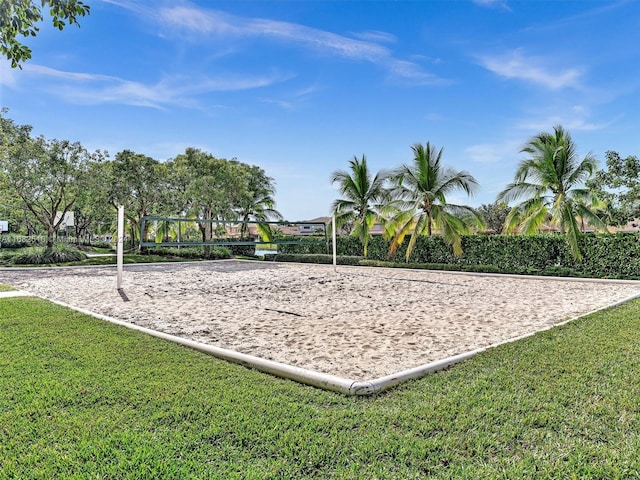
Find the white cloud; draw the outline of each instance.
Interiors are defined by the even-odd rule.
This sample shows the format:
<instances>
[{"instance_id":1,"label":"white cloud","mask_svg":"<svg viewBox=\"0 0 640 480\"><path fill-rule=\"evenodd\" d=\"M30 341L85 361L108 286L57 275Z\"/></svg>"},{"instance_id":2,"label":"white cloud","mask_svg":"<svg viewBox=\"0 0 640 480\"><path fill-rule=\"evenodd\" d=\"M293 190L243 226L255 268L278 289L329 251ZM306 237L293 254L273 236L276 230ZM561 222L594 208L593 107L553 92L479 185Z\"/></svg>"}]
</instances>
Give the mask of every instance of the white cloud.
<instances>
[{"instance_id":1,"label":"white cloud","mask_svg":"<svg viewBox=\"0 0 640 480\"><path fill-rule=\"evenodd\" d=\"M493 8L499 8L507 11L511 11L511 9L508 5L506 0L472 0L472 2L479 6Z\"/></svg>"},{"instance_id":2,"label":"white cloud","mask_svg":"<svg viewBox=\"0 0 640 480\"><path fill-rule=\"evenodd\" d=\"M416 64L411 62L400 60L390 59L386 65L389 71L396 76L415 85L442 85L451 83L451 82L424 71Z\"/></svg>"},{"instance_id":3,"label":"white cloud","mask_svg":"<svg viewBox=\"0 0 640 480\"><path fill-rule=\"evenodd\" d=\"M443 83L436 75L424 71L419 64L395 58L392 51L378 43L389 43L395 41L395 37L384 32L376 31L354 34L354 38L294 23L258 18L245 18L214 10L187 5L178 5L148 11L161 23L171 29L177 29L193 41L195 36L214 36L218 38L265 38L276 41L281 40L286 41L287 45L312 49L325 54L329 54L358 61L364 61L380 66L396 76L420 85Z\"/></svg>"},{"instance_id":4,"label":"white cloud","mask_svg":"<svg viewBox=\"0 0 640 480\"><path fill-rule=\"evenodd\" d=\"M345 57L354 58L372 61L390 55L387 49L374 43L350 38L297 24L287 22L256 18L244 18L218 11L188 6L173 6L158 9L155 13L160 21L167 26L180 29L191 34L195 33L218 36L255 37L264 37L285 40L308 46L333 52Z\"/></svg>"},{"instance_id":5,"label":"white cloud","mask_svg":"<svg viewBox=\"0 0 640 480\"><path fill-rule=\"evenodd\" d=\"M446 119L445 118L444 116L438 113L434 112L430 112L430 113L425 114L425 120L429 122L440 122Z\"/></svg>"},{"instance_id":6,"label":"white cloud","mask_svg":"<svg viewBox=\"0 0 640 480\"><path fill-rule=\"evenodd\" d=\"M289 101L271 98L264 97L259 99L262 103L270 104L275 105L285 110L294 110L295 108L294 104L293 103Z\"/></svg>"},{"instance_id":7,"label":"white cloud","mask_svg":"<svg viewBox=\"0 0 640 480\"><path fill-rule=\"evenodd\" d=\"M609 126L613 122L598 123L590 122L584 119L567 117L567 116L558 115L519 124L519 128L538 131L551 131L552 127L556 125L562 125L566 130L573 131L594 131L601 130Z\"/></svg>"},{"instance_id":8,"label":"white cloud","mask_svg":"<svg viewBox=\"0 0 640 480\"><path fill-rule=\"evenodd\" d=\"M518 49L504 55L490 56L483 56L479 57L480 64L485 68L505 78L523 80L540 85L547 88L555 90L571 87L578 87L583 73L582 69L578 68L559 68L547 65L549 62L542 58L533 56L527 57Z\"/></svg>"},{"instance_id":9,"label":"white cloud","mask_svg":"<svg viewBox=\"0 0 640 480\"><path fill-rule=\"evenodd\" d=\"M149 107L161 109L168 105L179 105L185 107L198 108L197 98L205 93L254 89L268 86L285 80L290 77L276 73L261 76L247 77L230 75L213 77L207 76L185 78L181 76L168 76L152 85L111 76L58 70L35 64L26 64L23 68L23 81L47 79L46 89L63 97L70 102L90 105L110 103Z\"/></svg>"},{"instance_id":10,"label":"white cloud","mask_svg":"<svg viewBox=\"0 0 640 480\"><path fill-rule=\"evenodd\" d=\"M564 108L559 112L550 112L544 113L532 119L530 118L518 124L518 128L535 131L550 131L556 125L562 125L566 130L573 131L595 131L604 129L610 126L615 120L603 122L596 122L592 120L591 110L583 105L575 105L569 108Z\"/></svg>"},{"instance_id":11,"label":"white cloud","mask_svg":"<svg viewBox=\"0 0 640 480\"><path fill-rule=\"evenodd\" d=\"M10 62L3 58L0 61L0 69L3 75L0 75L0 86L11 87L17 86L17 74L19 71L10 67Z\"/></svg>"},{"instance_id":12,"label":"white cloud","mask_svg":"<svg viewBox=\"0 0 640 480\"><path fill-rule=\"evenodd\" d=\"M298 90L294 93L294 96L299 98L308 96L313 94L321 90L322 89L320 86L316 85L312 85L305 88L302 88Z\"/></svg>"},{"instance_id":13,"label":"white cloud","mask_svg":"<svg viewBox=\"0 0 640 480\"><path fill-rule=\"evenodd\" d=\"M386 32L378 31L367 31L365 32L353 33L353 36L361 40L370 42L387 43L394 43L398 40L395 36Z\"/></svg>"},{"instance_id":14,"label":"white cloud","mask_svg":"<svg viewBox=\"0 0 640 480\"><path fill-rule=\"evenodd\" d=\"M513 159L519 150L520 144L514 141L506 141L499 143L490 143L476 144L468 147L464 150L470 160L477 163L497 163Z\"/></svg>"},{"instance_id":15,"label":"white cloud","mask_svg":"<svg viewBox=\"0 0 640 480\"><path fill-rule=\"evenodd\" d=\"M33 76L52 77L56 79L81 82L104 81L114 81L118 78L110 76L75 72L67 72L36 64L25 64L22 69L28 74L32 74Z\"/></svg>"},{"instance_id":16,"label":"white cloud","mask_svg":"<svg viewBox=\"0 0 640 480\"><path fill-rule=\"evenodd\" d=\"M308 98L313 97L315 93L322 89L317 85L311 85L306 87L300 88L291 92L284 94L283 98L266 97L262 97L259 99L262 103L274 105L286 110L293 111L298 109L306 104Z\"/></svg>"}]
</instances>

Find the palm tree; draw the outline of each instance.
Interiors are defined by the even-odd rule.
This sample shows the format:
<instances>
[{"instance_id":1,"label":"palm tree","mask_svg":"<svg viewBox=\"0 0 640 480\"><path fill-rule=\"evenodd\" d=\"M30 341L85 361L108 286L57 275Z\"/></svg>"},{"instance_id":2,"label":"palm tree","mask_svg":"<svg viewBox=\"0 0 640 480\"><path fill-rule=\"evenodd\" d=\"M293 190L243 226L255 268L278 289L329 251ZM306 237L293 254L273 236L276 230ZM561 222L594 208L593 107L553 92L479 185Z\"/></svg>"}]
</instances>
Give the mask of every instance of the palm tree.
<instances>
[{"instance_id":1,"label":"palm tree","mask_svg":"<svg viewBox=\"0 0 640 480\"><path fill-rule=\"evenodd\" d=\"M398 212L391 223L393 237L389 254L393 255L408 233L411 237L405 254L408 262L418 237L422 235L430 236L436 231L440 232L445 240L452 246L455 255L462 255L461 234L471 232L471 226L481 227L484 223L481 217L469 206L451 204L447 202L447 195L460 190L472 196L478 184L476 179L466 171L458 171L442 165L442 147L439 151L427 141L426 147L418 143L411 147L414 154L413 164L403 165L393 173L393 180L396 186L393 192Z\"/></svg>"},{"instance_id":2,"label":"palm tree","mask_svg":"<svg viewBox=\"0 0 640 480\"><path fill-rule=\"evenodd\" d=\"M595 213L603 206L588 189L579 187L593 174L597 167L597 159L590 153L580 160L575 144L569 133L564 130L562 126L554 126L554 133L541 133L531 138L521 151L531 156L521 162L515 175L514 182L508 185L498 196L498 200L508 202L524 199L512 208L505 221L505 231L528 234L537 233L545 222L549 221L565 234L571 251L575 258L581 258L578 242L580 227L578 220L585 221L598 230L607 231L606 225Z\"/></svg>"},{"instance_id":3,"label":"palm tree","mask_svg":"<svg viewBox=\"0 0 640 480\"><path fill-rule=\"evenodd\" d=\"M358 237L363 246L363 254L366 258L371 229L377 221L382 221L382 213L387 195L385 184L388 177L388 172L384 170L380 171L373 177L368 167L366 158L363 154L361 160L355 156L349 161L350 171L338 170L332 173L330 179L332 184L337 182L341 194L346 198L334 200L332 207L336 220L336 229L342 228L346 225L351 225L351 234Z\"/></svg>"},{"instance_id":4,"label":"palm tree","mask_svg":"<svg viewBox=\"0 0 640 480\"><path fill-rule=\"evenodd\" d=\"M240 201L240 207L238 211L238 216L242 222L241 227L241 237L246 238L248 234L248 226L247 222L252 221L258 222L257 225L258 233L262 236L263 240L272 238L272 234L269 224L260 222L267 222L273 219L280 220L284 219L279 211L275 209L275 202L274 197L276 192L273 178L267 176L261 168L256 166L250 166L246 168L246 177L247 189L246 193Z\"/></svg>"}]
</instances>

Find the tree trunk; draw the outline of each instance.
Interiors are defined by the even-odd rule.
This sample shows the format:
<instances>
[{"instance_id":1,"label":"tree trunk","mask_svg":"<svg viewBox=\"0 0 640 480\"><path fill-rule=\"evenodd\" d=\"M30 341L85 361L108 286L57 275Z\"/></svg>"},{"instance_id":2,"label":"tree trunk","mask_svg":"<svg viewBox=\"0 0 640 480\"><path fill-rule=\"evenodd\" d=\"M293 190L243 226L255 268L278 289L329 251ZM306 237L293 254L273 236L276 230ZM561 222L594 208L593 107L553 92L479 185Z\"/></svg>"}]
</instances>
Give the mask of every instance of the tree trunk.
<instances>
[{"instance_id":1,"label":"tree trunk","mask_svg":"<svg viewBox=\"0 0 640 480\"><path fill-rule=\"evenodd\" d=\"M47 236L46 251L52 251L54 246L55 229L53 225L49 225L47 228Z\"/></svg>"},{"instance_id":2,"label":"tree trunk","mask_svg":"<svg viewBox=\"0 0 640 480\"><path fill-rule=\"evenodd\" d=\"M145 254L149 248L141 246L142 240L146 238L148 226L148 221L144 225L144 231L140 231L140 224L134 219L129 218L130 225L130 233L131 237L130 244L130 248L135 248L136 244L136 239L138 236L140 241L137 244L139 254ZM142 215L139 217L142 218Z\"/></svg>"}]
</instances>

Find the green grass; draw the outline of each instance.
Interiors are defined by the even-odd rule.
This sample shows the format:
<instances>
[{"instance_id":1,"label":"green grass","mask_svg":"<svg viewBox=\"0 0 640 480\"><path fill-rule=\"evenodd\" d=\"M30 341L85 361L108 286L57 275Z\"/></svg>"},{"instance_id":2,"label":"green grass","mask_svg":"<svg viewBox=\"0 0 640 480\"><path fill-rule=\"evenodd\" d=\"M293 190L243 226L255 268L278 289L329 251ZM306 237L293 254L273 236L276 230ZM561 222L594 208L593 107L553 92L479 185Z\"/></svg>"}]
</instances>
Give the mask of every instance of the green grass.
<instances>
[{"instance_id":1,"label":"green grass","mask_svg":"<svg viewBox=\"0 0 640 480\"><path fill-rule=\"evenodd\" d=\"M92 246L85 252L89 253L93 253L110 254L115 254L116 250L110 247L102 247Z\"/></svg>"},{"instance_id":2,"label":"green grass","mask_svg":"<svg viewBox=\"0 0 640 480\"><path fill-rule=\"evenodd\" d=\"M8 285L0 284L0 292L12 291L17 290L13 287Z\"/></svg>"},{"instance_id":3,"label":"green grass","mask_svg":"<svg viewBox=\"0 0 640 480\"><path fill-rule=\"evenodd\" d=\"M0 299L0 478L55 478L162 479L365 478L474 478L640 478L640 300L605 311L530 338L485 352L451 369L403 385L377 397L354 398L315 389L220 361L201 353L88 317L37 298Z\"/></svg>"}]
</instances>

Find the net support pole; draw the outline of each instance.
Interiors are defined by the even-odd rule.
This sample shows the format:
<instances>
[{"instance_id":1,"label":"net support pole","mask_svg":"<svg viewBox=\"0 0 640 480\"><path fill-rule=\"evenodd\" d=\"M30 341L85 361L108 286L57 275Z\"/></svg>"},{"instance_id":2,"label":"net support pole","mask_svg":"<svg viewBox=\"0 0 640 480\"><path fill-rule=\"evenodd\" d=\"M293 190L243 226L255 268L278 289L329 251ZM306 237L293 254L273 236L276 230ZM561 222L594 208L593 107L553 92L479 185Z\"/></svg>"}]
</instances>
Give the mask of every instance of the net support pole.
<instances>
[{"instance_id":1,"label":"net support pole","mask_svg":"<svg viewBox=\"0 0 640 480\"><path fill-rule=\"evenodd\" d=\"M124 231L124 206L120 205L118 208L117 221L117 289L120 290L122 289L123 263L123 253Z\"/></svg>"},{"instance_id":2,"label":"net support pole","mask_svg":"<svg viewBox=\"0 0 640 480\"><path fill-rule=\"evenodd\" d=\"M336 238L336 221L335 212L332 217L332 240L333 258L333 262L334 272L336 272L337 268L337 258L336 251L337 253Z\"/></svg>"}]
</instances>

